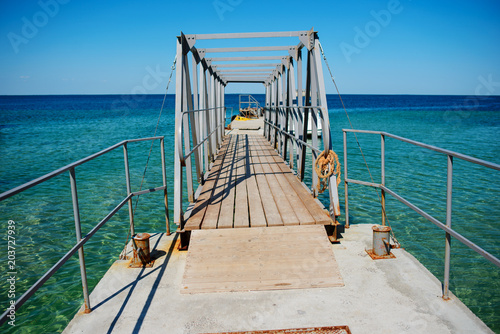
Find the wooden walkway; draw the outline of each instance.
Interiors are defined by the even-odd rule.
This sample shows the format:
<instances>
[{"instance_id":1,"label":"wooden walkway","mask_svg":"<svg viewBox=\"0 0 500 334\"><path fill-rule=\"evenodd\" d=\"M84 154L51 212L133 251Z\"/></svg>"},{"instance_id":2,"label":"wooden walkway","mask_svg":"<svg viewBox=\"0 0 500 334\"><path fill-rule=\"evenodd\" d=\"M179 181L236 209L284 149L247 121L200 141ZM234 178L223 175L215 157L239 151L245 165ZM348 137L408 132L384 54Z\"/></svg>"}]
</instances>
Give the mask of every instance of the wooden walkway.
<instances>
[{"instance_id":1,"label":"wooden walkway","mask_svg":"<svg viewBox=\"0 0 500 334\"><path fill-rule=\"evenodd\" d=\"M185 226L185 230L256 227L318 224L327 225L333 224L331 219L297 178L281 158L262 136L237 134L227 136Z\"/></svg>"},{"instance_id":2,"label":"wooden walkway","mask_svg":"<svg viewBox=\"0 0 500 334\"><path fill-rule=\"evenodd\" d=\"M198 230L192 232L181 289L181 293L194 293L288 289L336 287L344 285L334 255L330 242L323 227L318 225L306 226L285 226L273 228L222 229L216 230Z\"/></svg>"}]
</instances>

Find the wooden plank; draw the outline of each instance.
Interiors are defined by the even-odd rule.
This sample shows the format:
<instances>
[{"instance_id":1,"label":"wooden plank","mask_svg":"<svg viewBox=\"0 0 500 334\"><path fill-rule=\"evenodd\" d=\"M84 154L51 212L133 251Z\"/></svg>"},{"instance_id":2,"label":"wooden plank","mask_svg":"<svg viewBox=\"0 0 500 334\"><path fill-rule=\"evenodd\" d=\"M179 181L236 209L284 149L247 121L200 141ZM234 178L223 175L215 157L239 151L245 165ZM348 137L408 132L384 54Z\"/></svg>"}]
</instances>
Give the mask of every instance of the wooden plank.
<instances>
[{"instance_id":1,"label":"wooden plank","mask_svg":"<svg viewBox=\"0 0 500 334\"><path fill-rule=\"evenodd\" d=\"M262 227L267 226L266 218L262 201L258 186L254 168L251 156L250 143L255 136L249 136L247 135L245 139L245 150L246 164L247 186L247 194L249 209L250 227Z\"/></svg>"},{"instance_id":2,"label":"wooden plank","mask_svg":"<svg viewBox=\"0 0 500 334\"><path fill-rule=\"evenodd\" d=\"M235 208L234 215L234 228L250 227L249 208L247 186L247 177L248 179L246 164L246 153L247 135L240 135L240 139L238 141L236 166L236 180L235 178L236 188ZM252 199L260 201L260 195L258 199Z\"/></svg>"},{"instance_id":3,"label":"wooden plank","mask_svg":"<svg viewBox=\"0 0 500 334\"><path fill-rule=\"evenodd\" d=\"M261 165L258 156L259 153L253 143L255 141L255 137L250 141L250 149L251 161L254 169L255 177L256 178L259 192L264 210L265 215L268 226L277 226L284 225L279 211L274 200L272 193Z\"/></svg>"},{"instance_id":4,"label":"wooden plank","mask_svg":"<svg viewBox=\"0 0 500 334\"><path fill-rule=\"evenodd\" d=\"M263 149L261 145L257 143L255 146L259 153L259 160L266 178L274 200L279 211L284 225L299 225L299 220L295 214L294 211L273 172L266 160L266 156L270 153Z\"/></svg>"},{"instance_id":5,"label":"wooden plank","mask_svg":"<svg viewBox=\"0 0 500 334\"><path fill-rule=\"evenodd\" d=\"M186 261L186 265L181 288L181 293L191 293L260 290L288 289L343 286L343 281L337 266L331 245L322 226L316 225L305 225L303 226L289 226L223 230L196 230L192 232L191 242ZM303 235L314 238L315 242L304 242ZM269 244L273 238L279 240L270 251ZM230 239L234 243L226 245L220 243ZM208 248L211 252L209 263L206 256ZM289 251L294 245L298 247L300 251Z\"/></svg>"},{"instance_id":6,"label":"wooden plank","mask_svg":"<svg viewBox=\"0 0 500 334\"><path fill-rule=\"evenodd\" d=\"M303 233L301 234L313 233L317 227L313 226L304 226L304 230L298 230L293 227L295 226L285 226L280 228L281 234L290 234ZM227 238L229 239L236 235L248 235L247 231L243 229L238 229L234 230L219 230L215 231L214 237L216 236L220 238ZM261 236L272 235L274 236L275 234L264 229L259 229L259 235L252 235L253 238L260 238ZM310 231L306 229L308 227L312 229Z\"/></svg>"},{"instance_id":7,"label":"wooden plank","mask_svg":"<svg viewBox=\"0 0 500 334\"><path fill-rule=\"evenodd\" d=\"M233 142L235 137L231 136L228 145L228 149L225 155L218 179L214 186L213 192L206 210L206 213L201 226L202 229L216 229L219 217L220 209L222 202L227 181L228 170L234 154L234 144Z\"/></svg>"},{"instance_id":8,"label":"wooden plank","mask_svg":"<svg viewBox=\"0 0 500 334\"><path fill-rule=\"evenodd\" d=\"M290 184L287 178L282 174L284 174L277 165L272 155L278 155L272 148L265 144L260 143L259 146L263 153L261 156L261 161L267 163L269 173L273 174L282 190L282 194L276 194L275 198L282 206L278 205L281 211L285 203L289 203L288 208L284 208L284 210L289 210L294 213L295 220L285 220L284 216L282 215L285 224L292 225L297 224L306 225L315 223L314 219L309 212L307 208Z\"/></svg>"},{"instance_id":9,"label":"wooden plank","mask_svg":"<svg viewBox=\"0 0 500 334\"><path fill-rule=\"evenodd\" d=\"M281 170L283 174L288 180L291 185L306 207L311 215L314 219L316 224L330 225L334 223L332 220L318 204L314 199L310 193L305 189L301 183L294 174L290 171L289 167L285 164L282 158L278 154L274 154L270 156L272 156L277 165Z\"/></svg>"},{"instance_id":10,"label":"wooden plank","mask_svg":"<svg viewBox=\"0 0 500 334\"><path fill-rule=\"evenodd\" d=\"M290 183L290 180L284 175L288 173L293 176L293 174L289 168L284 171L282 171L275 159L279 161L283 162L280 156L270 147L264 143L263 150L266 146L268 149L269 155L267 155L267 160L270 164L270 165L287 197L295 213L299 219L301 225L315 224L317 222L314 218L310 213L306 205L301 198L300 194L298 194ZM295 181L292 177L291 180Z\"/></svg>"},{"instance_id":11,"label":"wooden plank","mask_svg":"<svg viewBox=\"0 0 500 334\"><path fill-rule=\"evenodd\" d=\"M232 158L227 161L226 177L225 182L226 182L224 192L221 200L222 200L217 227L218 228L233 228L233 223L235 202L236 182L235 184L236 176L236 167L237 153L238 141L241 139L239 135L233 136L231 149L232 155L231 153Z\"/></svg>"},{"instance_id":12,"label":"wooden plank","mask_svg":"<svg viewBox=\"0 0 500 334\"><path fill-rule=\"evenodd\" d=\"M201 225L214 190L214 186L219 176L219 173L222 166L222 163L229 147L230 138L229 137L223 142L221 150L215 161L213 166L199 196L193 209L190 217L187 221L185 226L185 230L188 231L201 228Z\"/></svg>"}]
</instances>

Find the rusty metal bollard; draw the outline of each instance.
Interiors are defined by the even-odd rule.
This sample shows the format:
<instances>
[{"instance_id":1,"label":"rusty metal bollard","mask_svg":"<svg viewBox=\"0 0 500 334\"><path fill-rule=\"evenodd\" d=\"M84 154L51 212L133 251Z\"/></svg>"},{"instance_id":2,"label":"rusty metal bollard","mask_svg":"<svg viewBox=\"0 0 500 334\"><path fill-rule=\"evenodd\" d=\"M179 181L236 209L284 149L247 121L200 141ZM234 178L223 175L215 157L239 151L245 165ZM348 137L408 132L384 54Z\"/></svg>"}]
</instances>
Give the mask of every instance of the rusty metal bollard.
<instances>
[{"instance_id":1,"label":"rusty metal bollard","mask_svg":"<svg viewBox=\"0 0 500 334\"><path fill-rule=\"evenodd\" d=\"M378 225L372 227L373 233L373 253L377 256L388 256L390 253L390 234L391 228L388 226L384 226Z\"/></svg>"},{"instance_id":2,"label":"rusty metal bollard","mask_svg":"<svg viewBox=\"0 0 500 334\"><path fill-rule=\"evenodd\" d=\"M139 233L134 236L132 240L133 246L133 257L129 267L137 267L150 266L151 262L150 251L150 247L149 243L150 235L147 233Z\"/></svg>"}]
</instances>

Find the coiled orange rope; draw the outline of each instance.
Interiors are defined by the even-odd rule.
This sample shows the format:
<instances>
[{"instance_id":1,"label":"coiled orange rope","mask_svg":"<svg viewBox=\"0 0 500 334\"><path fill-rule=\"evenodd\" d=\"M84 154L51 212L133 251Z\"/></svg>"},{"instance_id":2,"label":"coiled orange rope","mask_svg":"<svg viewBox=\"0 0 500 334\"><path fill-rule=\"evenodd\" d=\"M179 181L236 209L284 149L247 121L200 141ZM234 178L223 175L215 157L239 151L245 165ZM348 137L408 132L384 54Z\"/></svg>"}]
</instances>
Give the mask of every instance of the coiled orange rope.
<instances>
[{"instance_id":1,"label":"coiled orange rope","mask_svg":"<svg viewBox=\"0 0 500 334\"><path fill-rule=\"evenodd\" d=\"M341 169L339 161L338 156L334 151L330 150L328 152L324 151L320 153L315 162L315 169L318 176L318 189L319 193L323 193L328 187L328 181L331 175L335 174L337 178L337 185L339 185L341 181Z\"/></svg>"}]
</instances>

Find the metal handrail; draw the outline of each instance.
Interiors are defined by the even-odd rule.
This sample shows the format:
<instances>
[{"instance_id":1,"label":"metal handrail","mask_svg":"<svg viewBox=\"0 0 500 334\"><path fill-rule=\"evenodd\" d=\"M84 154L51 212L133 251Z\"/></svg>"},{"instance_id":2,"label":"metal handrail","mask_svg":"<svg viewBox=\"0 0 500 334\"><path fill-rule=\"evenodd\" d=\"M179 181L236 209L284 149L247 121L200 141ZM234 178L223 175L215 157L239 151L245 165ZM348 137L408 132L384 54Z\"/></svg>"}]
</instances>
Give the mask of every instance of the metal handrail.
<instances>
[{"instance_id":1,"label":"metal handrail","mask_svg":"<svg viewBox=\"0 0 500 334\"><path fill-rule=\"evenodd\" d=\"M264 123L268 126L267 135L268 139L274 137L273 141L277 141L276 132L294 141L299 149L297 155L299 153L297 171L298 177L302 182L305 172L305 165L306 149L309 148L313 153L313 159L323 152L319 148L307 143L305 139L306 133L302 133L303 139L299 138L300 131L297 127L293 135L290 130L282 128L273 122L269 114L269 121L267 115ZM321 105L311 106L299 106L295 105L289 106L285 106L281 105L276 107L265 107L266 115L268 110L271 113L291 109L297 110L300 112L305 113L310 111L323 113L321 119L324 124L321 125L324 130L324 136L323 140L326 141L325 148L329 146L329 141L331 137L328 115L327 112L325 118L325 107ZM336 175L333 173L329 180L329 193L330 205L329 210L332 217L340 215L340 209L338 197L338 192L336 179ZM286 152L280 152L280 150L287 150L286 143L288 139L279 140L281 143L278 152L286 162ZM315 182L316 170L312 167L312 183L311 188L313 196L318 196L316 189ZM296 120L295 124L303 127L302 131L307 128L307 124L303 124L299 125ZM271 128L275 129L275 133L271 136ZM289 167L293 168L292 163ZM282 124L283 128L287 126ZM319 140L316 145L319 145Z\"/></svg>"},{"instance_id":2,"label":"metal handrail","mask_svg":"<svg viewBox=\"0 0 500 334\"><path fill-rule=\"evenodd\" d=\"M182 131L184 119L184 115L186 114L205 111L221 109L225 109L227 107L214 107L212 108L208 108L193 110L187 110L182 112L180 116L180 120L177 125L175 133L178 138L177 142L178 152L178 156L180 163L181 161L181 166L186 166L185 162L188 157L192 155L192 154L196 150L207 140L212 136L214 132L218 130L219 128L225 124L225 118L222 118L222 122L218 125L201 141L189 152L185 155L183 155L182 144Z\"/></svg>"},{"instance_id":3,"label":"metal handrail","mask_svg":"<svg viewBox=\"0 0 500 334\"><path fill-rule=\"evenodd\" d=\"M500 171L500 164L493 163L467 155L433 146L406 138L382 131L357 130L351 129L343 129L344 132L378 134L395 139L421 147L451 156L470 162Z\"/></svg>"},{"instance_id":4,"label":"metal handrail","mask_svg":"<svg viewBox=\"0 0 500 334\"><path fill-rule=\"evenodd\" d=\"M240 94L239 97L239 108L241 111L241 105L244 104L248 104L248 106L249 108L251 104L256 104L258 109L262 108L259 102L250 94ZM245 97L248 96L248 101L242 101L242 97Z\"/></svg>"},{"instance_id":5,"label":"metal handrail","mask_svg":"<svg viewBox=\"0 0 500 334\"><path fill-rule=\"evenodd\" d=\"M491 254L457 232L451 228L452 198L453 157L496 170L500 170L500 165L470 156L423 143L382 131L378 131L347 129L343 129L344 153L344 169L345 203L346 225L349 226L348 205L348 183L353 183L382 189L382 224L385 225L385 193L389 194L446 232L445 259L443 294L443 299L449 299L449 278L451 251L451 237L453 237L498 267L500 267L500 259ZM394 191L385 186L385 137L391 138L417 146L444 154L448 156L447 173L447 190L446 225L398 194ZM357 133L377 134L381 136L381 177L382 179L380 184L358 180L349 179L347 165L347 141L346 132Z\"/></svg>"},{"instance_id":6,"label":"metal handrail","mask_svg":"<svg viewBox=\"0 0 500 334\"><path fill-rule=\"evenodd\" d=\"M289 137L299 143L309 148L317 153L321 153L322 151L317 148L298 138L297 138L292 134L283 130L272 123L266 120L263 121L277 130L281 133ZM322 106L278 106L280 107L268 108L266 107L263 109L268 110L275 109L279 108L286 109L322 109Z\"/></svg>"},{"instance_id":7,"label":"metal handrail","mask_svg":"<svg viewBox=\"0 0 500 334\"><path fill-rule=\"evenodd\" d=\"M264 122L271 126L281 133L289 137L299 143L309 148L317 153L321 153L322 152L320 149L316 148L310 144L302 140L297 138L293 135L292 134L281 129L275 125L270 122L266 120L264 120Z\"/></svg>"},{"instance_id":8,"label":"metal handrail","mask_svg":"<svg viewBox=\"0 0 500 334\"><path fill-rule=\"evenodd\" d=\"M12 196L30 188L67 171L80 165L96 158L121 146L127 143L132 142L145 141L150 140L163 139L163 136L156 136L158 137L141 138L139 139L125 140L118 143L94 154L72 163L65 166L40 177L14 188L0 194L0 202Z\"/></svg>"},{"instance_id":9,"label":"metal handrail","mask_svg":"<svg viewBox=\"0 0 500 334\"><path fill-rule=\"evenodd\" d=\"M392 190L384 186L379 187L394 197L404 204L411 208L422 216L428 220L433 223L447 233L454 237L465 245L472 249L477 253L481 255L495 265L500 267L500 259L491 254L480 247L454 230L450 228L412 203L398 194Z\"/></svg>"},{"instance_id":10,"label":"metal handrail","mask_svg":"<svg viewBox=\"0 0 500 334\"><path fill-rule=\"evenodd\" d=\"M130 187L128 175L128 163L126 145L127 143L160 139L161 143L162 154L161 155L163 169L165 165L163 150L164 150L164 136L125 140L96 153L58 169L38 178L5 192L0 195L0 201L4 200L50 179L66 171L70 172L71 189L73 201L73 207L75 215L75 227L77 235L77 243L65 254L15 302L15 309L17 310L49 279L77 252L81 253L80 260L80 267L82 275L82 281L85 309L86 312L90 312L90 304L88 294L88 288L86 278L86 270L85 261L83 255L83 245L108 221L127 203L131 204L131 198L135 196L160 190L166 191L166 177L163 170L163 186L136 192L129 192ZM94 159L119 147L124 146L124 154L128 192L127 196L82 238L80 235L81 232L79 216L78 199L76 190L75 167ZM9 314L9 308L0 317L0 325L6 322ZM131 216L131 224L133 224L133 219Z\"/></svg>"}]
</instances>

